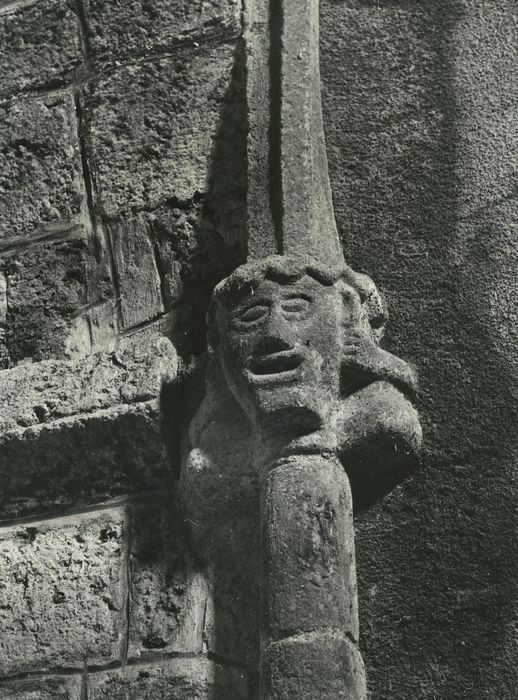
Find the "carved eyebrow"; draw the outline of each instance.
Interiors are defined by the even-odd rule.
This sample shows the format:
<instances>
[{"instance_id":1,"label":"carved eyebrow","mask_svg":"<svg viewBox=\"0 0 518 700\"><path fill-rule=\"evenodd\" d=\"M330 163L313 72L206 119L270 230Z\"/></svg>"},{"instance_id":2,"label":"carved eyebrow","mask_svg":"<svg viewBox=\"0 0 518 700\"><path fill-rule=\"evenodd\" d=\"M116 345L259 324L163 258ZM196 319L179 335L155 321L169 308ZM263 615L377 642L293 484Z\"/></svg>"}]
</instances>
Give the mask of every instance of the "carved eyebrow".
<instances>
[{"instance_id":1,"label":"carved eyebrow","mask_svg":"<svg viewBox=\"0 0 518 700\"><path fill-rule=\"evenodd\" d=\"M232 318L237 319L241 318L241 317L254 309L264 308L266 312L270 308L271 302L268 300L261 298L253 299L249 299L245 302L240 303L232 310L231 315Z\"/></svg>"},{"instance_id":2,"label":"carved eyebrow","mask_svg":"<svg viewBox=\"0 0 518 700\"><path fill-rule=\"evenodd\" d=\"M271 305L271 300L265 298L259 297L254 298L241 301L235 308L236 312L239 313L245 310L252 308L256 306L267 306Z\"/></svg>"},{"instance_id":3,"label":"carved eyebrow","mask_svg":"<svg viewBox=\"0 0 518 700\"><path fill-rule=\"evenodd\" d=\"M295 292L291 292L282 298L286 299L284 300L298 299L302 299L309 302L313 301L313 297L303 292L297 292L293 291Z\"/></svg>"}]
</instances>

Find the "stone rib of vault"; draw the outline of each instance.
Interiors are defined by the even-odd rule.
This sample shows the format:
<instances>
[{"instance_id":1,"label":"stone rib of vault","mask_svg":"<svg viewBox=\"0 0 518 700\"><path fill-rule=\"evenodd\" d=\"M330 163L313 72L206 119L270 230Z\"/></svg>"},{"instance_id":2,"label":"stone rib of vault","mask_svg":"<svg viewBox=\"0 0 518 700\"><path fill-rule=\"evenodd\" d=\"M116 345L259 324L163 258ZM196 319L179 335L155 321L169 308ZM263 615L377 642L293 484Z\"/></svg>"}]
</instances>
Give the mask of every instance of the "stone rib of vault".
<instances>
[{"instance_id":1,"label":"stone rib of vault","mask_svg":"<svg viewBox=\"0 0 518 700\"><path fill-rule=\"evenodd\" d=\"M344 259L334 217L322 118L319 61L319 3L314 0L251 0L248 4L248 29L247 34L249 126L248 150L249 184L248 209L248 260L262 259L270 254L308 255L322 262L335 265Z\"/></svg>"}]
</instances>

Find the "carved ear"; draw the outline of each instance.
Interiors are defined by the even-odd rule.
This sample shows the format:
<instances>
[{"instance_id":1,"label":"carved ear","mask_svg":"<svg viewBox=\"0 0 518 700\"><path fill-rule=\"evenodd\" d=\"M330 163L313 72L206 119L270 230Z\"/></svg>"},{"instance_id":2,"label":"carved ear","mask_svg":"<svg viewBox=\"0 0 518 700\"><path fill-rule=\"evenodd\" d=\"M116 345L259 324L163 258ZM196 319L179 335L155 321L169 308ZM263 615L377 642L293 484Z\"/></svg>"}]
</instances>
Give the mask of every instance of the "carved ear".
<instances>
[{"instance_id":1,"label":"carved ear","mask_svg":"<svg viewBox=\"0 0 518 700\"><path fill-rule=\"evenodd\" d=\"M388 317L386 305L382 296L371 278L367 274L353 272L355 285L359 292L362 303L366 311L368 320L375 340L378 344L384 333L384 327Z\"/></svg>"},{"instance_id":2,"label":"carved ear","mask_svg":"<svg viewBox=\"0 0 518 700\"><path fill-rule=\"evenodd\" d=\"M381 340L385 330L385 325L387 318L386 306L382 296L376 288L365 301L365 304L370 325L375 339L378 344Z\"/></svg>"}]
</instances>

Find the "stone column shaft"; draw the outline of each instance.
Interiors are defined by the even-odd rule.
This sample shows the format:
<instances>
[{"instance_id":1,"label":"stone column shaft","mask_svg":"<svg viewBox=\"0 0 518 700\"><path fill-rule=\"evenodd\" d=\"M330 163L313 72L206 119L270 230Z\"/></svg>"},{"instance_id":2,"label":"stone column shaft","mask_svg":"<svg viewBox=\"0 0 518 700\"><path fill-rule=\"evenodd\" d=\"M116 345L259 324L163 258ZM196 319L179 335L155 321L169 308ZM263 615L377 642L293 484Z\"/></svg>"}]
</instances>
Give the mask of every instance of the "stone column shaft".
<instances>
[{"instance_id":1,"label":"stone column shaft","mask_svg":"<svg viewBox=\"0 0 518 700\"><path fill-rule=\"evenodd\" d=\"M358 622L352 502L348 478L337 459L317 456L296 456L277 465L265 476L262 491L263 580L263 606L261 690L261 700L276 700L298 698L313 700L335 699L362 700L366 697L365 678L361 656L357 648Z\"/></svg>"}]
</instances>

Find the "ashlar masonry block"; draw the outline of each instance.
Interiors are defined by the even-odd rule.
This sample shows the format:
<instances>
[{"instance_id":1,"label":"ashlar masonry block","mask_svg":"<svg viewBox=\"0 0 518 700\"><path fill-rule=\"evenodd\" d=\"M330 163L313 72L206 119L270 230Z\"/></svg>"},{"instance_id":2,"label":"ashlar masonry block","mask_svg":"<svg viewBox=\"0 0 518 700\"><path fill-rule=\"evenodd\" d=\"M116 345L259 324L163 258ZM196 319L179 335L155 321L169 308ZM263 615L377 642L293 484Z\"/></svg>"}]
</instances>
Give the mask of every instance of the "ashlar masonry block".
<instances>
[{"instance_id":1,"label":"ashlar masonry block","mask_svg":"<svg viewBox=\"0 0 518 700\"><path fill-rule=\"evenodd\" d=\"M72 221L78 221L83 193L83 186L80 173L79 145L74 101L71 95L56 95L42 98L6 103L0 107L0 197L2 204L0 211L0 243L13 238L29 238L36 232L55 230L55 226L70 226Z\"/></svg>"},{"instance_id":2,"label":"ashlar masonry block","mask_svg":"<svg viewBox=\"0 0 518 700\"><path fill-rule=\"evenodd\" d=\"M25 513L38 513L101 501L128 493L139 493L160 489L170 476L170 469L161 440L158 407L154 401L121 406L67 418L9 433L0 443L1 464L3 475L3 488L1 493L0 514L4 517L18 517Z\"/></svg>"},{"instance_id":3,"label":"ashlar masonry block","mask_svg":"<svg viewBox=\"0 0 518 700\"><path fill-rule=\"evenodd\" d=\"M110 352L100 352L78 361L61 361L53 360L21 365L0 373L0 518L10 518L88 503L124 494L158 489L171 477L172 469L166 458L161 432L158 399L162 383L174 381L178 368L178 359L172 343L155 326L122 338Z\"/></svg>"},{"instance_id":4,"label":"ashlar masonry block","mask_svg":"<svg viewBox=\"0 0 518 700\"><path fill-rule=\"evenodd\" d=\"M196 566L190 552L185 524L179 513L171 504L166 508L161 508L155 503L131 507L132 540L130 554L131 605L130 612L128 658L136 658L151 651L186 653L201 653L203 646L203 637L208 595L206 578Z\"/></svg>"},{"instance_id":5,"label":"ashlar masonry block","mask_svg":"<svg viewBox=\"0 0 518 700\"><path fill-rule=\"evenodd\" d=\"M105 664L119 661L125 625L126 585L126 538L125 513L123 508L11 526L0 530L0 673L6 675L59 667L82 668L84 664Z\"/></svg>"},{"instance_id":6,"label":"ashlar masonry block","mask_svg":"<svg viewBox=\"0 0 518 700\"><path fill-rule=\"evenodd\" d=\"M227 44L213 48L193 51L181 55L125 67L91 85L85 97L85 110L90 163L99 203L104 214L111 218L122 217L132 210L151 210L168 200L190 201L196 194L205 192L210 178L211 157L216 146L225 96L230 87L235 47Z\"/></svg>"},{"instance_id":7,"label":"ashlar masonry block","mask_svg":"<svg viewBox=\"0 0 518 700\"><path fill-rule=\"evenodd\" d=\"M224 36L237 36L241 29L241 3L237 0L172 0L165 2L158 0L88 0L87 5L89 33L89 41L94 59L106 61L117 61L129 56L141 55L146 53L170 50L182 42Z\"/></svg>"},{"instance_id":8,"label":"ashlar masonry block","mask_svg":"<svg viewBox=\"0 0 518 700\"><path fill-rule=\"evenodd\" d=\"M88 700L217 700L221 698L228 700L245 700L249 697L247 677L243 670L210 661L203 657L189 659L173 659L154 664L128 666L123 670L119 670L96 674L90 674L88 678Z\"/></svg>"},{"instance_id":9,"label":"ashlar masonry block","mask_svg":"<svg viewBox=\"0 0 518 700\"><path fill-rule=\"evenodd\" d=\"M32 3L12 3L12 9L6 7L0 9L0 73L2 77L0 96L35 87L60 85L73 79L80 70L83 62L81 47L79 21L72 4L62 0L40 0Z\"/></svg>"},{"instance_id":10,"label":"ashlar masonry block","mask_svg":"<svg viewBox=\"0 0 518 700\"><path fill-rule=\"evenodd\" d=\"M165 310L161 287L161 281L157 266L153 244L148 234L146 225L142 216L137 216L110 225L110 230L119 284L119 301L123 326L127 328L152 319L162 314Z\"/></svg>"},{"instance_id":11,"label":"ashlar masonry block","mask_svg":"<svg viewBox=\"0 0 518 700\"><path fill-rule=\"evenodd\" d=\"M162 380L175 378L178 367L178 359L171 341L152 327L131 336L120 338L113 352L100 352L78 361L51 360L37 363L22 364L0 374L0 434L5 435L14 430L39 425L82 413L90 414L97 410L155 399L159 394Z\"/></svg>"},{"instance_id":12,"label":"ashlar masonry block","mask_svg":"<svg viewBox=\"0 0 518 700\"><path fill-rule=\"evenodd\" d=\"M8 681L0 683L0 696L4 700L81 700L82 696L82 677L78 675L76 676L50 676Z\"/></svg>"},{"instance_id":13,"label":"ashlar masonry block","mask_svg":"<svg viewBox=\"0 0 518 700\"><path fill-rule=\"evenodd\" d=\"M73 318L87 302L87 267L90 251L85 240L75 240L36 246L28 250L6 257L0 265L5 277L7 309L5 331L8 351L12 363L46 359L61 359L67 355L67 339L72 334Z\"/></svg>"}]
</instances>

